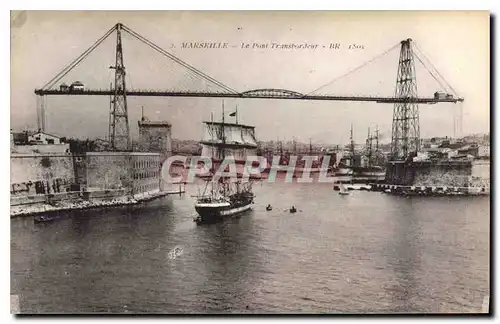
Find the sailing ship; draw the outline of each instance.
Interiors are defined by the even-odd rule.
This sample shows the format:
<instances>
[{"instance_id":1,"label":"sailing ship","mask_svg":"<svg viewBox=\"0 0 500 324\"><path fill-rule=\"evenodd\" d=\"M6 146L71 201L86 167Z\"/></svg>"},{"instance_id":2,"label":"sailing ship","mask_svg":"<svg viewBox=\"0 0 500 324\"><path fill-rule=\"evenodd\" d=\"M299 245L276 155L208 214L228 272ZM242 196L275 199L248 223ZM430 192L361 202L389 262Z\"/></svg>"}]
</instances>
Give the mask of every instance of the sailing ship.
<instances>
[{"instance_id":1,"label":"sailing ship","mask_svg":"<svg viewBox=\"0 0 500 324\"><path fill-rule=\"evenodd\" d=\"M310 167L306 167L305 164L305 160L300 159L297 163L296 172L299 173L304 173L308 172L311 173L328 172L330 168L328 167L324 167L323 164L323 155L318 154L313 152L312 143L310 138L309 143L309 149L308 156L317 158L315 159L317 160L313 160Z\"/></svg>"},{"instance_id":2,"label":"sailing ship","mask_svg":"<svg viewBox=\"0 0 500 324\"><path fill-rule=\"evenodd\" d=\"M310 139L308 154L297 150L297 142L294 138L293 143L293 147L291 151L288 150L284 151L282 141L278 140L274 152L267 151L263 154L267 160L268 164L266 168L263 169L263 173L270 173L273 169L278 173L288 173L290 169L290 162L292 157L296 157L295 167L293 169L293 178L299 178L308 173L312 174L329 171L331 167L324 167L323 162L324 154L320 154L317 152L313 152L312 143ZM303 158L307 156L312 157L317 159L312 160L310 166L306 166L306 160ZM277 165L273 165L273 153L279 157Z\"/></svg>"},{"instance_id":3,"label":"sailing ship","mask_svg":"<svg viewBox=\"0 0 500 324\"><path fill-rule=\"evenodd\" d=\"M345 156L341 158L335 171L335 176L350 176L354 174L353 170L352 169L352 162L354 159L355 154L354 149L355 144L353 138L353 127L351 123L350 140L349 150Z\"/></svg>"},{"instance_id":4,"label":"sailing ship","mask_svg":"<svg viewBox=\"0 0 500 324\"><path fill-rule=\"evenodd\" d=\"M287 172L288 169L288 165L290 157L290 152L284 152L283 146L283 142L278 139L276 146L273 151L266 151L264 155L267 162L267 166L263 169L262 173L266 174L270 173L272 169L279 173L283 172ZM272 165L274 156L272 154L279 156L278 165Z\"/></svg>"},{"instance_id":5,"label":"sailing ship","mask_svg":"<svg viewBox=\"0 0 500 324\"><path fill-rule=\"evenodd\" d=\"M368 129L368 137L366 143L366 155L356 154L354 149L355 145L353 138L353 127L351 125L349 150L345 156L341 159L337 169L335 172L335 176L351 176L355 178L367 178L375 180L382 179L385 177L385 168L379 165L378 160L379 151L378 148L378 141L379 137L377 128L375 136L370 136L370 129ZM372 143L375 138L376 142L376 147L375 152L373 152ZM362 158L366 159L366 163L362 163Z\"/></svg>"},{"instance_id":6,"label":"sailing ship","mask_svg":"<svg viewBox=\"0 0 500 324\"><path fill-rule=\"evenodd\" d=\"M202 156L211 158L212 162L212 167L210 171L210 176L207 180L203 194L196 196L195 209L198 215L195 220L198 224L205 223L214 223L244 212L250 209L254 201L254 195L252 189L252 179L243 182L241 178L243 172L236 172L236 178L221 176L215 172L216 168L225 160L240 164L246 161L246 157L251 155L256 156L257 146L254 127L237 123L237 119L235 123L226 123L224 116L224 103L222 109L222 122L213 122L213 114L210 122L204 122L205 128L205 134L204 138L201 142L202 146ZM237 118L237 110L229 115Z\"/></svg>"}]
</instances>

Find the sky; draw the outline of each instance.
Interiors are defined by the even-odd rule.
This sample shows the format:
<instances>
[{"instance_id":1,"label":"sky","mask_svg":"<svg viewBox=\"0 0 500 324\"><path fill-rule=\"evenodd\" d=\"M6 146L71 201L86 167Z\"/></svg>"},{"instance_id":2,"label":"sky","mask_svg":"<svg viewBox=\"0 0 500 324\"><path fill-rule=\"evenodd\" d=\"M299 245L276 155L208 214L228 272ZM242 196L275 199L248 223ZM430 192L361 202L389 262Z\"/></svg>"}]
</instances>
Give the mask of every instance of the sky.
<instances>
[{"instance_id":1,"label":"sky","mask_svg":"<svg viewBox=\"0 0 500 324\"><path fill-rule=\"evenodd\" d=\"M305 94L326 85L314 94L366 96L394 96L400 41L409 38L458 94L466 100L460 104L419 105L421 137L454 136L454 119L461 107L463 111L463 133L489 133L490 115L489 16L488 12L332 12L308 11L246 12L128 11L26 11L11 13L11 128L16 131L37 128L37 100L34 90L40 88L116 24L120 22L177 57L238 92L268 88L292 90ZM239 122L256 126L258 140L297 140L303 142L344 144L348 142L352 123L355 142L365 142L368 130L378 127L383 141L390 141L393 105L358 102L274 100L249 99L223 99L227 115L238 106ZM202 135L202 121L209 120L212 112L217 120L221 118L222 99L214 98L128 97L129 122L132 138L138 135L137 121L141 118L141 106L149 119L170 121L174 138L200 140ZM127 34L123 33L124 61L127 73L126 82L127 89L200 90L215 89L207 83L189 76L185 69ZM107 135L109 118L109 97L49 96L46 100L46 131L65 137L103 138ZM56 85L81 81L89 89L109 88L114 78L109 66L114 65L116 35L113 34ZM416 58L415 68L419 96L426 97L443 88ZM195 42L228 43L228 49L182 48L182 44ZM272 43L318 45L315 49L272 49ZM373 59L370 63L343 78L339 77ZM331 43L341 44L339 49L329 49ZM391 48L385 55L377 56Z\"/></svg>"}]
</instances>

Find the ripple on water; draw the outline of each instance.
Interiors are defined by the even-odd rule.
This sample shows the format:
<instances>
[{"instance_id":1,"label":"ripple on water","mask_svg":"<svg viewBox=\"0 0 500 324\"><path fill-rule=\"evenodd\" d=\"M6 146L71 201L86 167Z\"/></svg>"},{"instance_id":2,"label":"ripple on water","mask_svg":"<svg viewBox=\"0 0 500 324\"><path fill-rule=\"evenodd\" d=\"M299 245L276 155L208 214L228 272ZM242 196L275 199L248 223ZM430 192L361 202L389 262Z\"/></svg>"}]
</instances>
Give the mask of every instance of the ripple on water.
<instances>
[{"instance_id":1,"label":"ripple on water","mask_svg":"<svg viewBox=\"0 0 500 324\"><path fill-rule=\"evenodd\" d=\"M448 200L399 199L382 194L360 191L342 198L329 187L298 183L291 186L277 183L255 187L257 198L254 210L240 218L211 226L197 226L192 220L193 210L191 197L170 197L146 204L142 207L109 209L104 213L84 211L44 226L37 226L23 218L11 219L11 294L19 294L21 312L202 313L235 313L412 312L473 312L481 309L485 295L489 295L489 199L454 199L452 209ZM168 253L177 245L184 251L174 259L168 259ZM293 204L303 211L295 214L282 212ZM265 206L269 203L273 206L273 212L265 212Z\"/></svg>"}]
</instances>

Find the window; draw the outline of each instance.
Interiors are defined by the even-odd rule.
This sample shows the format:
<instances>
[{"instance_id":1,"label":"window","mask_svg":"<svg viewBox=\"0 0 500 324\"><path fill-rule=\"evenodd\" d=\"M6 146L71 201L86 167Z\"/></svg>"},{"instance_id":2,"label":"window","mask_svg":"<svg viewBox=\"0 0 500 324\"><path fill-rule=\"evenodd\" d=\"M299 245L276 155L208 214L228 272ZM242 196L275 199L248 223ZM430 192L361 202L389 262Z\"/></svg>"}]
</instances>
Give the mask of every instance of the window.
<instances>
[{"instance_id":1,"label":"window","mask_svg":"<svg viewBox=\"0 0 500 324\"><path fill-rule=\"evenodd\" d=\"M54 144L54 139L47 139L47 144Z\"/></svg>"}]
</instances>

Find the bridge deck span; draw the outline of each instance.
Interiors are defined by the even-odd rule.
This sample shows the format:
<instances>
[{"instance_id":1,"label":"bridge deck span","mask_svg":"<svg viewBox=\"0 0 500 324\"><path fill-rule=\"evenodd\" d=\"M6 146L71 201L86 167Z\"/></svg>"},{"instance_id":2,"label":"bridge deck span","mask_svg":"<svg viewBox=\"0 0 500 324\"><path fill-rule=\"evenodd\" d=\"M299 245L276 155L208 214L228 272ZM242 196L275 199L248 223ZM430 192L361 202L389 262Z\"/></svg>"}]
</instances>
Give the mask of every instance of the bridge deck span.
<instances>
[{"instance_id":1,"label":"bridge deck span","mask_svg":"<svg viewBox=\"0 0 500 324\"><path fill-rule=\"evenodd\" d=\"M386 97L364 96L343 96L321 95L301 95L298 93L284 92L286 93L276 92L255 92L249 91L241 93L194 92L157 91L131 90L126 90L126 96L133 96L156 97L184 97L227 98L264 99L308 100L331 101L356 101L367 102L388 103L409 102L425 104L431 104L447 102L452 103L462 102L464 98L436 98L432 97L424 98L402 98ZM52 95L62 95L97 96L101 95L106 96L114 95L114 91L110 90L90 90L73 91L51 90L45 90L37 89L34 93L41 96Z\"/></svg>"}]
</instances>

